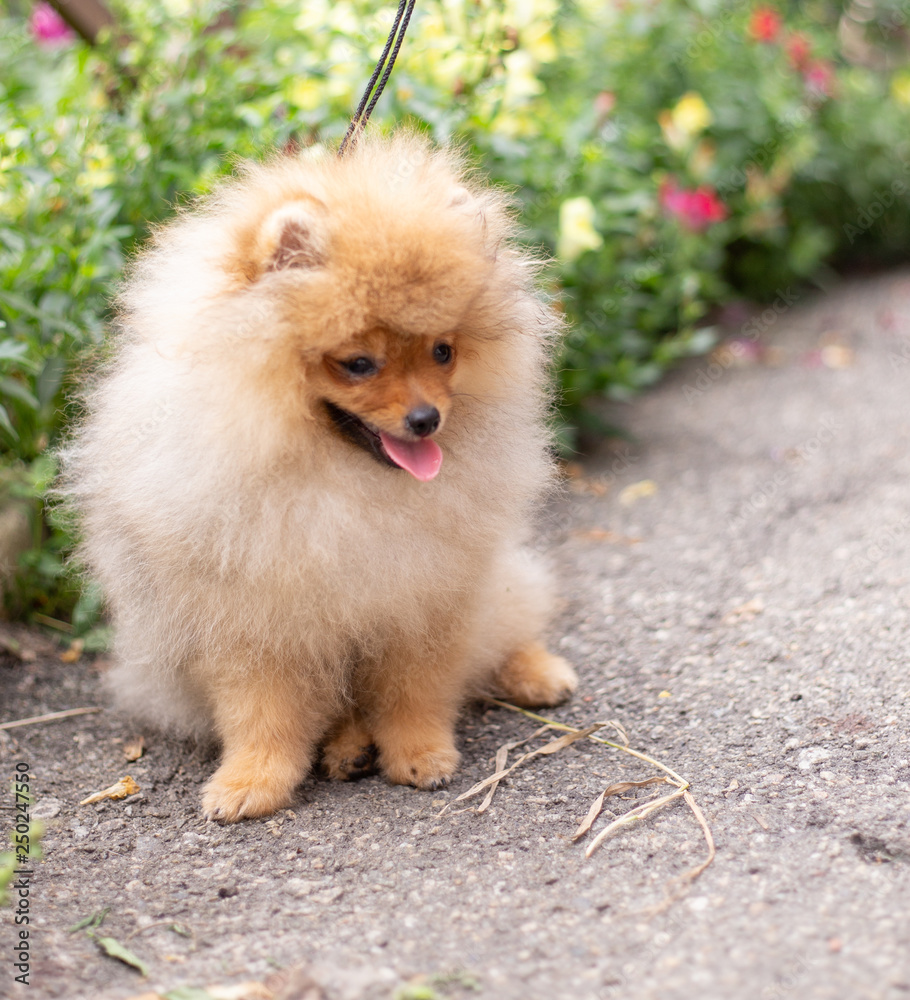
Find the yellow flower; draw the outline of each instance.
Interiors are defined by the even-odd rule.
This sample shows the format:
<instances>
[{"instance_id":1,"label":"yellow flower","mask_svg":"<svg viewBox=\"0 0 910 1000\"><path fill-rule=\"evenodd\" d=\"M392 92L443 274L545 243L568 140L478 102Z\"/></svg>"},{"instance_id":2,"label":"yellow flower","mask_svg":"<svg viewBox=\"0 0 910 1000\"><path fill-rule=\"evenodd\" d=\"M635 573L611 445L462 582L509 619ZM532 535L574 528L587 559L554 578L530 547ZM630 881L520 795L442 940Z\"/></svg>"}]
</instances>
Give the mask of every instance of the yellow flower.
<instances>
[{"instance_id":1,"label":"yellow flower","mask_svg":"<svg viewBox=\"0 0 910 1000\"><path fill-rule=\"evenodd\" d=\"M507 0L503 9L504 18L507 23L521 32L525 28L543 23L552 24L558 12L558 3L553 0Z\"/></svg>"},{"instance_id":2,"label":"yellow flower","mask_svg":"<svg viewBox=\"0 0 910 1000\"><path fill-rule=\"evenodd\" d=\"M893 97L897 102L906 106L910 104L910 73L906 72L902 72L894 77L891 83L891 93Z\"/></svg>"},{"instance_id":3,"label":"yellow flower","mask_svg":"<svg viewBox=\"0 0 910 1000\"><path fill-rule=\"evenodd\" d=\"M322 80L305 76L295 78L290 87L289 97L292 104L303 111L313 111L321 107L326 101L327 97L325 85Z\"/></svg>"},{"instance_id":4,"label":"yellow flower","mask_svg":"<svg viewBox=\"0 0 910 1000\"><path fill-rule=\"evenodd\" d=\"M671 113L671 119L673 126L687 137L694 137L706 129L713 121L712 113L700 95L695 92L689 92L682 97Z\"/></svg>"},{"instance_id":5,"label":"yellow flower","mask_svg":"<svg viewBox=\"0 0 910 1000\"><path fill-rule=\"evenodd\" d=\"M559 231L557 247L557 256L570 263L586 251L599 249L603 243L603 238L594 227L595 209L589 198L582 196L565 200L560 207L559 218Z\"/></svg>"},{"instance_id":6,"label":"yellow flower","mask_svg":"<svg viewBox=\"0 0 910 1000\"><path fill-rule=\"evenodd\" d=\"M506 105L511 107L521 103L525 99L535 96L543 92L544 87L535 74L535 62L531 54L521 50L517 50L504 56L502 61L506 71L506 78L503 99Z\"/></svg>"},{"instance_id":7,"label":"yellow flower","mask_svg":"<svg viewBox=\"0 0 910 1000\"><path fill-rule=\"evenodd\" d=\"M544 63L554 61L559 53L553 38L550 24L546 22L531 25L522 32L520 38L520 46L530 53L537 62Z\"/></svg>"}]
</instances>

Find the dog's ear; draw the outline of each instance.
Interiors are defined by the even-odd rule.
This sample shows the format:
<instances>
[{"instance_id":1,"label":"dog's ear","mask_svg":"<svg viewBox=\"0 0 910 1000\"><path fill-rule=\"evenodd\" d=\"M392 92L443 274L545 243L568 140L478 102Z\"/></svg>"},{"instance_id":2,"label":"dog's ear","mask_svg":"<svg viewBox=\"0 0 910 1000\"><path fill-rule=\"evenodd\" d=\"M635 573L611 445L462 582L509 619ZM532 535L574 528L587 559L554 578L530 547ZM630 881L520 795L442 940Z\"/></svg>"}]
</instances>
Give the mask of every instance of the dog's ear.
<instances>
[{"instance_id":1,"label":"dog's ear","mask_svg":"<svg viewBox=\"0 0 910 1000\"><path fill-rule=\"evenodd\" d=\"M458 185L453 191L449 203L449 208L457 211L464 215L475 216L481 221L484 220L484 214L482 206L477 198L469 192L467 188Z\"/></svg>"},{"instance_id":2,"label":"dog's ear","mask_svg":"<svg viewBox=\"0 0 910 1000\"><path fill-rule=\"evenodd\" d=\"M486 208L481 199L461 185L453 190L448 206L450 211L456 212L470 219L479 228L488 256L492 259L496 259L498 248L498 239L491 234L488 222Z\"/></svg>"},{"instance_id":3,"label":"dog's ear","mask_svg":"<svg viewBox=\"0 0 910 1000\"><path fill-rule=\"evenodd\" d=\"M274 211L268 216L262 226L260 244L264 271L276 271L290 269L310 269L322 267L326 262L326 239L320 202L314 199L306 201L300 200L287 203Z\"/></svg>"}]
</instances>

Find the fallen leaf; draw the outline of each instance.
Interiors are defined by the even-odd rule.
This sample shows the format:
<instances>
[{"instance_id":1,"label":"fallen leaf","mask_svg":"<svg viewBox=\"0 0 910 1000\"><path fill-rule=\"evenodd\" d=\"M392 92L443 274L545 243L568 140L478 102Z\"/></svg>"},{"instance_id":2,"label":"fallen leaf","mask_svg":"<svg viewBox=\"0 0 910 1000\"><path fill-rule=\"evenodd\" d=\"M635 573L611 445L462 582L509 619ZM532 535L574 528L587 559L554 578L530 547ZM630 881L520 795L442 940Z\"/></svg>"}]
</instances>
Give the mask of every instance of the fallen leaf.
<instances>
[{"instance_id":1,"label":"fallen leaf","mask_svg":"<svg viewBox=\"0 0 910 1000\"><path fill-rule=\"evenodd\" d=\"M658 489L657 484L652 480L643 480L627 486L621 491L618 498L620 503L625 506L629 506L642 498L651 496L657 493Z\"/></svg>"},{"instance_id":2,"label":"fallen leaf","mask_svg":"<svg viewBox=\"0 0 910 1000\"><path fill-rule=\"evenodd\" d=\"M185 987L178 987L161 995L160 1000L213 1000L212 996L207 990L196 987Z\"/></svg>"},{"instance_id":3,"label":"fallen leaf","mask_svg":"<svg viewBox=\"0 0 910 1000\"><path fill-rule=\"evenodd\" d=\"M144 738L140 736L127 744L123 749L125 758L129 762L134 762L144 755L145 747L145 743Z\"/></svg>"},{"instance_id":4,"label":"fallen leaf","mask_svg":"<svg viewBox=\"0 0 910 1000\"><path fill-rule=\"evenodd\" d=\"M19 640L4 631L0 631L0 650L10 654L23 662L34 662L37 658L37 653L31 649L23 648Z\"/></svg>"},{"instance_id":5,"label":"fallen leaf","mask_svg":"<svg viewBox=\"0 0 910 1000\"><path fill-rule=\"evenodd\" d=\"M80 637L72 641L68 649L60 655L60 660L65 663L74 663L78 661L82 655L84 647L84 642Z\"/></svg>"},{"instance_id":6,"label":"fallen leaf","mask_svg":"<svg viewBox=\"0 0 910 1000\"><path fill-rule=\"evenodd\" d=\"M84 929L98 927L102 924L107 915L111 911L109 906L79 921L68 929L68 933L73 933Z\"/></svg>"},{"instance_id":7,"label":"fallen leaf","mask_svg":"<svg viewBox=\"0 0 910 1000\"><path fill-rule=\"evenodd\" d=\"M93 794L80 802L79 805L85 805L108 799L118 800L134 794L140 791L140 786L128 775L105 790Z\"/></svg>"},{"instance_id":8,"label":"fallen leaf","mask_svg":"<svg viewBox=\"0 0 910 1000\"><path fill-rule=\"evenodd\" d=\"M637 806L610 823L607 827L600 831L593 841L589 845L585 853L589 858L605 839L615 830L634 821L645 819L653 812L676 799L686 795L686 787L677 787L675 791L667 795L649 801L641 806ZM669 781L671 785L676 783Z\"/></svg>"},{"instance_id":9,"label":"fallen leaf","mask_svg":"<svg viewBox=\"0 0 910 1000\"><path fill-rule=\"evenodd\" d=\"M492 775L475 785L470 789L458 796L456 803L477 794L492 785L498 786L499 782L522 764L534 757L556 753L580 739L586 738L595 732L604 727L605 723L596 723L584 729L574 731L556 739L535 750L521 756L510 767L498 770Z\"/></svg>"},{"instance_id":10,"label":"fallen leaf","mask_svg":"<svg viewBox=\"0 0 910 1000\"><path fill-rule=\"evenodd\" d=\"M621 782L608 786L595 801L592 805L586 818L578 828L572 838L573 842L588 832L602 810L604 799L615 794L620 794L625 791L658 783L670 783L666 777L658 776L646 780Z\"/></svg>"},{"instance_id":11,"label":"fallen leaf","mask_svg":"<svg viewBox=\"0 0 910 1000\"><path fill-rule=\"evenodd\" d=\"M608 485L601 480L588 478L570 480L570 487L574 493L591 495L599 497L606 495L609 489Z\"/></svg>"},{"instance_id":12,"label":"fallen leaf","mask_svg":"<svg viewBox=\"0 0 910 1000\"><path fill-rule=\"evenodd\" d=\"M96 942L106 954L138 970L142 976L147 977L149 973L148 965L113 937L98 937L91 935Z\"/></svg>"},{"instance_id":13,"label":"fallen leaf","mask_svg":"<svg viewBox=\"0 0 910 1000\"><path fill-rule=\"evenodd\" d=\"M494 766L497 773L505 770L509 752L525 744L545 732L550 727L546 726L541 727L526 739L506 743L499 747L496 754ZM491 803L496 790L499 784L500 779L491 783L488 791L482 803L477 809L478 814L485 812Z\"/></svg>"}]
</instances>

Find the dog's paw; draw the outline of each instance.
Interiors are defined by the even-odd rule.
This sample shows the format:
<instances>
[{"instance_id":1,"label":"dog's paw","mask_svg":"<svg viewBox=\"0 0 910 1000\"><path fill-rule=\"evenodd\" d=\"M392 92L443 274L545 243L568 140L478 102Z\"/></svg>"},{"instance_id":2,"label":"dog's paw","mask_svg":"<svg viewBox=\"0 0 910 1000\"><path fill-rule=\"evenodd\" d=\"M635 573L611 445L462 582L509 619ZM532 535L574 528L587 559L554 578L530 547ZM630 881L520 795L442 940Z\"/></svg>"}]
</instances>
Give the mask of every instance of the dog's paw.
<instances>
[{"instance_id":1,"label":"dog's paw","mask_svg":"<svg viewBox=\"0 0 910 1000\"><path fill-rule=\"evenodd\" d=\"M266 816L290 804L296 782L270 777L264 768L250 770L224 763L215 773L203 790L202 805L205 818L224 823L236 822L242 819Z\"/></svg>"},{"instance_id":2,"label":"dog's paw","mask_svg":"<svg viewBox=\"0 0 910 1000\"><path fill-rule=\"evenodd\" d=\"M359 739L353 741L346 731L328 742L323 751L323 766L329 777L338 780L357 780L377 773L378 769L378 748L372 743L363 744Z\"/></svg>"},{"instance_id":3,"label":"dog's paw","mask_svg":"<svg viewBox=\"0 0 910 1000\"><path fill-rule=\"evenodd\" d=\"M497 675L495 682L498 690L504 698L522 707L548 707L558 705L567 700L577 688L578 678L572 666L561 657L551 654L540 644L532 643L514 652Z\"/></svg>"},{"instance_id":4,"label":"dog's paw","mask_svg":"<svg viewBox=\"0 0 910 1000\"><path fill-rule=\"evenodd\" d=\"M389 781L395 784L412 785L422 789L434 791L446 787L457 769L461 756L453 746L438 746L412 750L394 749L390 751L384 747L380 756L380 763L383 773Z\"/></svg>"},{"instance_id":5,"label":"dog's paw","mask_svg":"<svg viewBox=\"0 0 910 1000\"><path fill-rule=\"evenodd\" d=\"M359 712L353 712L337 724L326 741L322 753L322 767L329 777L338 780L357 780L376 773L378 769L377 759L378 750L370 733Z\"/></svg>"}]
</instances>

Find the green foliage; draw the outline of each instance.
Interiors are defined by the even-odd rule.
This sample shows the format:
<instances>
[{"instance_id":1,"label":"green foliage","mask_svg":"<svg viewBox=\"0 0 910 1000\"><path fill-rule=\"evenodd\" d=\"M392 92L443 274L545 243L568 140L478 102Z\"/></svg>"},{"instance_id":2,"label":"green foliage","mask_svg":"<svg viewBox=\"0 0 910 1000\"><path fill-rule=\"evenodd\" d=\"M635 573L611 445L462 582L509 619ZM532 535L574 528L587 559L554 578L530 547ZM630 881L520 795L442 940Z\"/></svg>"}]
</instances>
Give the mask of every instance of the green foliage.
<instances>
[{"instance_id":1,"label":"green foliage","mask_svg":"<svg viewBox=\"0 0 910 1000\"><path fill-rule=\"evenodd\" d=\"M637 0L614 5L587 0L430 0L420 3L393 78L373 117L384 127L410 118L440 139L469 145L488 174L515 189L529 241L557 257L553 288L573 328L559 369L567 423L586 425L592 398L626 396L655 381L676 358L707 349L714 339L711 314L733 297L774 298L778 289L814 280L834 263L901 258L910 242L909 74L903 44L906 17L898 0L871 0L858 23L830 0L774 8L717 0ZM95 591L83 593L64 561L73 544L65 524L46 515L41 504L55 467L48 453L79 411L75 384L103 349L112 291L129 252L177 205L203 193L241 157L339 139L388 32L393 7L360 0L260 0L254 3L117 0L117 30L92 50L78 42L41 46L28 28L28 6L11 2L0 15L0 453L0 494L24 505L34 533L10 601L14 613L71 617L78 634L92 628L101 604Z\"/></svg>"},{"instance_id":2,"label":"green foliage","mask_svg":"<svg viewBox=\"0 0 910 1000\"><path fill-rule=\"evenodd\" d=\"M10 845L9 850L0 852L0 908L10 901L9 886L17 880L16 870L30 867L30 863L42 860L44 855L41 842L45 832L45 826L40 820L28 820L26 832L17 833L15 826L20 825L18 821L21 816L28 813L26 808L10 812L12 826L8 835ZM33 804L33 798L28 795L27 800L29 809ZM14 800L16 783L12 784Z\"/></svg>"}]
</instances>

